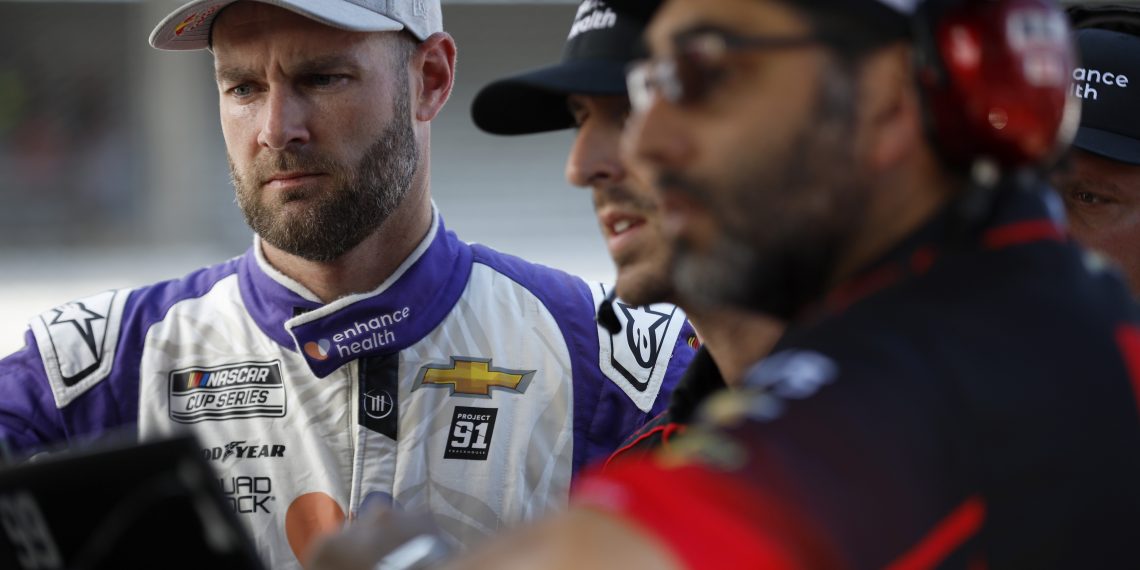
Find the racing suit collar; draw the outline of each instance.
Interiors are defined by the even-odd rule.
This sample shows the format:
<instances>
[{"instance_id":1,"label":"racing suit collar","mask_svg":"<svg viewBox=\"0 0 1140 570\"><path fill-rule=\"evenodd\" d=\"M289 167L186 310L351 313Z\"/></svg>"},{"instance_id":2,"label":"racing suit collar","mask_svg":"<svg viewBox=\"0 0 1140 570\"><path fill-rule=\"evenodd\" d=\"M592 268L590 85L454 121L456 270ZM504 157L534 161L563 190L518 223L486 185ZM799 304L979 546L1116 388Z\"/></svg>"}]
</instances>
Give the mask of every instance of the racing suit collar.
<instances>
[{"instance_id":1,"label":"racing suit collar","mask_svg":"<svg viewBox=\"0 0 1140 570\"><path fill-rule=\"evenodd\" d=\"M805 312L805 320L843 311L865 298L907 279L925 274L940 261L961 252L978 249L993 250L1045 241L1063 241L1067 239L1062 208L1051 188L1040 186L1027 189L1003 189L995 191L988 215L974 224L963 226L953 202L945 207L929 221L874 262L867 265L853 277L832 290L821 303Z\"/></svg>"},{"instance_id":2,"label":"racing suit collar","mask_svg":"<svg viewBox=\"0 0 1140 570\"><path fill-rule=\"evenodd\" d=\"M348 296L323 306L311 292L270 266L260 253L260 245L257 241L242 261L241 288L243 300L250 314L264 332L280 344L301 354L315 375L325 377L345 364L360 358L392 354L418 341L436 327L450 311L466 286L471 269L472 255L468 246L447 230L433 204L433 223L424 239L387 280L371 292Z\"/></svg>"}]
</instances>

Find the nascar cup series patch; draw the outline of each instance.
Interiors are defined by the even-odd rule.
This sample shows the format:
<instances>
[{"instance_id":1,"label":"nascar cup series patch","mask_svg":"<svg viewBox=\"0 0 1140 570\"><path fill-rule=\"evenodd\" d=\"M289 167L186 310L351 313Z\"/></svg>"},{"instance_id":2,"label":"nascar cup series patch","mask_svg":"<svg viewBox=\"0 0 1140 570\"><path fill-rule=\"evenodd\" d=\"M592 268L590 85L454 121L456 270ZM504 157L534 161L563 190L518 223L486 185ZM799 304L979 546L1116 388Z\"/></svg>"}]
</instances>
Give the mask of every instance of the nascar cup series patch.
<instances>
[{"instance_id":1,"label":"nascar cup series patch","mask_svg":"<svg viewBox=\"0 0 1140 570\"><path fill-rule=\"evenodd\" d=\"M171 419L181 423L194 423L202 421L257 417L284 417L286 410L286 397L279 361L267 362L252 362L212 367L196 367L175 371L170 373L169 407Z\"/></svg>"}]
</instances>

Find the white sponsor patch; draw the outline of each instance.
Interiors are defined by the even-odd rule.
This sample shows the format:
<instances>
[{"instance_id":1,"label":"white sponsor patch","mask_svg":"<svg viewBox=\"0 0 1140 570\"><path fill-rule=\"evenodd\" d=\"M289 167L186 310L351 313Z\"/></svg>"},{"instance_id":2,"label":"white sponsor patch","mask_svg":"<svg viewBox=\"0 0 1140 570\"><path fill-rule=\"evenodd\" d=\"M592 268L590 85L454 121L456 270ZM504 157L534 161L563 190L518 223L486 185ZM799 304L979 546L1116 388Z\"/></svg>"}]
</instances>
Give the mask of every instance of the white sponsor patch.
<instances>
[{"instance_id":1,"label":"white sponsor patch","mask_svg":"<svg viewBox=\"0 0 1140 570\"><path fill-rule=\"evenodd\" d=\"M181 423L194 423L202 421L257 417L284 417L286 410L286 398L279 362L249 362L237 364L208 367L195 367L171 372L169 390L170 418Z\"/></svg>"},{"instance_id":2,"label":"white sponsor patch","mask_svg":"<svg viewBox=\"0 0 1140 570\"><path fill-rule=\"evenodd\" d=\"M63 408L108 376L111 370L118 341L122 315L130 290L112 290L61 305L34 318L30 324L40 352L57 407Z\"/></svg>"},{"instance_id":3,"label":"white sponsor patch","mask_svg":"<svg viewBox=\"0 0 1140 570\"><path fill-rule=\"evenodd\" d=\"M602 371L630 397L640 410L649 412L659 392L681 330L686 321L685 313L675 306L663 303L644 306L631 306L618 299L613 304L614 312L621 326L621 331L612 335L602 327L598 326L599 342L599 365ZM596 283L591 289L597 307L605 297L606 290L604 286Z\"/></svg>"}]
</instances>

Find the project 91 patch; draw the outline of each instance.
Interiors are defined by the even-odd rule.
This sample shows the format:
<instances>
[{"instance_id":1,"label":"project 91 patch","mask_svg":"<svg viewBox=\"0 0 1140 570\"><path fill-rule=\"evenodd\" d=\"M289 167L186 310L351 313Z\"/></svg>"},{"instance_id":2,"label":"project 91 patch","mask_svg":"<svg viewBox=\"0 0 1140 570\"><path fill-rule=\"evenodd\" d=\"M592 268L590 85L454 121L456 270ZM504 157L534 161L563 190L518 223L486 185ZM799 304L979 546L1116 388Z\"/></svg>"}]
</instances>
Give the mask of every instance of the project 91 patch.
<instances>
[{"instance_id":1,"label":"project 91 patch","mask_svg":"<svg viewBox=\"0 0 1140 570\"><path fill-rule=\"evenodd\" d=\"M467 407L457 406L454 411L449 433L448 441L444 456L445 459L486 460L488 457L498 410L494 408Z\"/></svg>"}]
</instances>

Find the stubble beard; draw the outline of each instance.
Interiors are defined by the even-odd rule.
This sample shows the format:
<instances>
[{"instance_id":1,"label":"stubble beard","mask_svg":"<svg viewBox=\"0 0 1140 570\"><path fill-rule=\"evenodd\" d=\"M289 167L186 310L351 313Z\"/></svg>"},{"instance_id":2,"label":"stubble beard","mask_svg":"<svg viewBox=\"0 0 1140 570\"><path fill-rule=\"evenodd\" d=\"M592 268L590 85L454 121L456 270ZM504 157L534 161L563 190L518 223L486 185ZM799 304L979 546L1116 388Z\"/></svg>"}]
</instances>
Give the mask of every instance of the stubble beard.
<instances>
[{"instance_id":1,"label":"stubble beard","mask_svg":"<svg viewBox=\"0 0 1140 570\"><path fill-rule=\"evenodd\" d=\"M699 252L683 238L677 241L672 274L678 293L688 302L704 308L733 308L762 313L788 320L825 295L844 245L862 221L866 208L865 187L856 176L853 141L854 127L854 80L847 75L829 74L816 106L813 120L806 123L783 154L764 161L745 155L720 184L703 184L666 171L659 183L699 199L716 219L720 232L709 246Z\"/></svg>"},{"instance_id":2,"label":"stubble beard","mask_svg":"<svg viewBox=\"0 0 1140 570\"><path fill-rule=\"evenodd\" d=\"M617 269L618 274L616 285L619 298L624 302L633 306L639 306L672 301L674 296L674 289L672 285L668 263L669 259L665 257L659 265L656 260L648 260L642 264L619 265Z\"/></svg>"},{"instance_id":3,"label":"stubble beard","mask_svg":"<svg viewBox=\"0 0 1140 570\"><path fill-rule=\"evenodd\" d=\"M673 247L660 234L656 242L648 244L646 248L630 252L622 258L614 257L613 261L617 272L616 287L618 296L622 301L633 306L642 306L657 303L674 301L675 293L670 274ZM614 185L594 192L594 206L596 211L609 204L620 205L645 217L647 226L655 219L659 220L662 214L660 206L657 201L626 185ZM663 252L653 248L664 248Z\"/></svg>"},{"instance_id":4,"label":"stubble beard","mask_svg":"<svg viewBox=\"0 0 1140 570\"><path fill-rule=\"evenodd\" d=\"M397 89L392 120L354 166L314 152L288 150L273 154L263 153L245 175L240 173L230 158L231 179L235 189L237 202L250 228L267 243L285 252L313 262L329 262L338 259L380 228L401 204L411 188L419 162L419 153L411 123L407 79ZM261 192L261 184L275 173L284 171L325 172L333 181L322 188L306 188L275 195ZM311 207L291 212L287 210L288 203L301 199L312 201Z\"/></svg>"}]
</instances>

